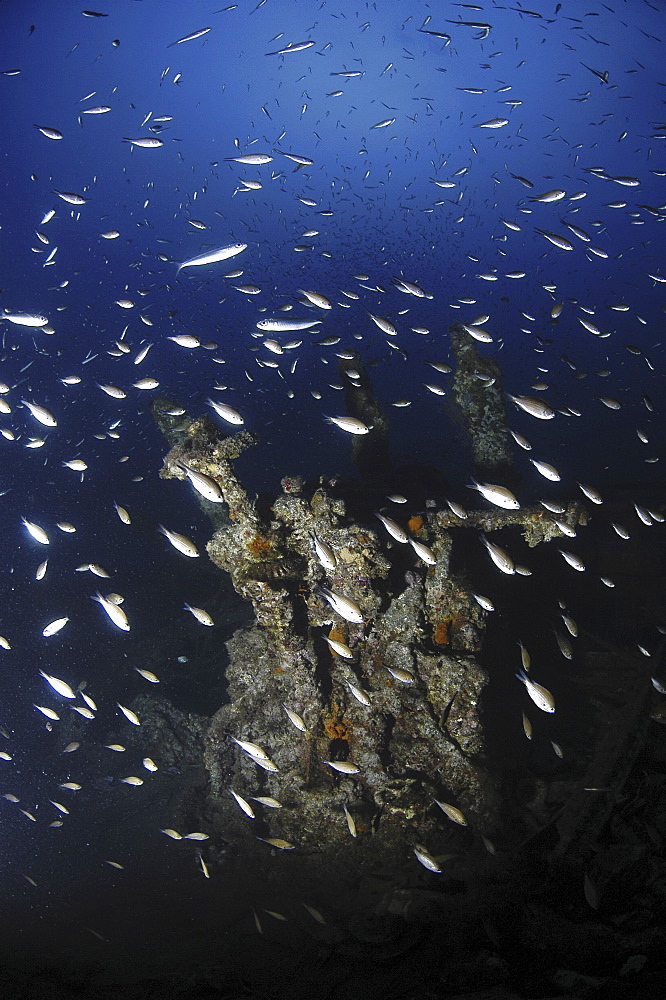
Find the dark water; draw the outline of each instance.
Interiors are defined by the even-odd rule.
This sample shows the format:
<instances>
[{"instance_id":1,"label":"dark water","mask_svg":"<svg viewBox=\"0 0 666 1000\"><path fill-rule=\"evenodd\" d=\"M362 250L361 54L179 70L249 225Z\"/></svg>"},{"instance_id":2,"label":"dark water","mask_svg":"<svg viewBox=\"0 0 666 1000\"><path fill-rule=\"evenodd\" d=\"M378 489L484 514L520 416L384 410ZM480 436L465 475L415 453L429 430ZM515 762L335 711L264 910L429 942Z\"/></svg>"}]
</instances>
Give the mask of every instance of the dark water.
<instances>
[{"instance_id":1,"label":"dark water","mask_svg":"<svg viewBox=\"0 0 666 1000\"><path fill-rule=\"evenodd\" d=\"M445 479L448 497L473 507L471 453L452 396L451 378L426 363L455 363L447 333L451 323L482 320L493 341L476 346L500 364L506 393L544 397L558 412L554 420L540 421L510 405L509 427L530 439L532 451L514 448L520 501L581 499L579 480L614 498L613 513L600 512L590 535L565 543L589 564L581 578L553 552L543 557L535 584L523 583L524 632L491 622L483 658L491 673L492 706L521 718L513 671L492 654L520 637L540 653L555 643L550 627L561 599L590 630L618 642L636 571L625 551L651 553L649 606L631 638L657 653L664 533L659 518L643 524L632 504L660 510L663 454L665 262L663 5L649 2L483 4L269 0L231 5L115 0L95 14L76 5L17 1L0 4L0 103L3 129L0 285L3 311L47 317L47 328L3 322L0 376L11 411L0 415L2 594L0 629L13 648L1 651L2 792L21 801L0 800L0 865L8 967L35 968L35 982L56 989L164 975L165 969L234 969L226 988L211 974L211 989L238 995L247 967L256 969L246 988L264 996L297 994L300 948L320 962L327 946L298 918L259 939L250 906L262 894L251 872L220 866L204 880L195 842L174 843L163 836L175 790L204 780L167 759L152 776L136 747L122 759L102 745L126 739L129 726L115 707L155 692L131 667L145 667L162 676L160 694L186 712L211 715L224 699L223 651L181 607L215 604L227 638L243 617L212 566L177 555L157 531L159 522L205 546L211 527L187 486L158 476L167 447L151 416L149 399L160 391L192 413L210 412L209 395L238 409L260 440L236 465L251 495L277 493L282 476L353 476L348 436L323 420L345 412L336 351L356 349L388 418L392 461L434 466ZM458 568L508 613L516 597L480 549ZM83 680L99 707L94 720L78 719L38 674L40 669L75 686ZM132 632L118 632L90 597L99 589L123 594ZM255 323L266 316L323 321L311 330L260 335ZM230 260L176 271L182 261L235 242L248 247ZM585 726L586 709L567 699L565 682L558 740ZM520 728L513 741L490 733L495 759L507 766L526 750ZM54 429L35 421L21 399L46 406L58 419ZM549 482L528 462L531 457L555 465L561 481ZM42 546L25 531L21 516L44 527L51 543ZM265 338L302 343L277 356L262 345ZM327 296L333 308L317 309L302 298L303 289ZM89 561L107 568L110 581L74 570ZM193 333L206 347L187 349L166 338ZM370 979L361 957L346 955L359 983ZM391 281L412 281L428 295L403 295ZM69 616L63 632L43 638L45 624ZM231 158L261 152L273 158L261 166ZM369 314L394 322L396 336L385 336ZM401 958L398 995L412 995ZM83 476L61 464L80 457L88 464ZM33 704L57 710L62 720L49 723ZM132 526L120 523L113 501L131 511ZM132 387L148 375L160 382L156 391ZM160 138L159 148L135 146L127 139ZM143 787L121 785L118 778L140 774ZM624 524L633 538L620 540L610 521ZM86 202L73 206L57 192L79 194ZM154 345L140 366L132 361L148 342ZM98 387L111 385L127 393L119 400ZM268 55L309 39L312 47ZM34 580L38 564L48 556L46 577ZM57 787L67 780L83 785L77 793ZM391 968L390 948L376 967ZM542 233L569 241L565 250ZM599 577L618 580L611 592Z\"/></svg>"}]
</instances>

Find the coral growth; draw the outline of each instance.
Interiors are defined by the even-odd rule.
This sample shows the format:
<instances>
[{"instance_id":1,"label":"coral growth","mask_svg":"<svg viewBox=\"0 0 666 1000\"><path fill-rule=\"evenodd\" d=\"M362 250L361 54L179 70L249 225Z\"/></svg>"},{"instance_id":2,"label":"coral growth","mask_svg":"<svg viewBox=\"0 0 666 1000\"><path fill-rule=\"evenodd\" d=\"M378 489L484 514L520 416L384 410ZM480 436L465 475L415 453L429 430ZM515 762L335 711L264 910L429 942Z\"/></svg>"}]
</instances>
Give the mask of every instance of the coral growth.
<instances>
[{"instance_id":1,"label":"coral growth","mask_svg":"<svg viewBox=\"0 0 666 1000\"><path fill-rule=\"evenodd\" d=\"M210 778L205 810L216 831L219 850L233 840L234 851L253 856L258 866L266 863L266 844L252 836L248 821L228 792L231 788L246 799L268 795L283 808L255 804L255 835L283 839L306 853L308 861L297 876L356 879L367 862L400 872L416 840L437 853L457 839L492 835L497 819L497 796L484 761L484 735L478 705L488 678L474 655L482 646L485 614L464 580L451 572L450 556L460 519L447 509L406 510L408 530L427 543L435 558L434 566L396 552L375 523L371 507L365 517L348 517L346 504L326 479L310 485L292 476L282 480L283 493L261 514L238 479L230 461L255 442L247 431L224 438L205 420L184 420L177 429L167 428L173 446L165 460L161 476L183 479L182 462L215 478L226 503L205 505L216 528L207 548L212 562L229 574L235 590L253 605L257 625L237 632L228 644L230 662L227 671L229 699L212 717L206 738L205 759ZM553 533L553 523L542 510L470 512L464 525L485 529L519 523L531 545ZM468 820L468 827L453 829L433 806L434 798L458 802ZM230 736L262 746L275 769L268 769L242 751ZM361 613L340 616L320 588L352 603ZM353 809L359 821L354 856L349 855L350 833L342 806ZM316 554L314 538L335 555L327 570ZM575 522L582 513L570 504L563 518ZM306 731L301 733L284 710L298 715ZM265 872L277 878L271 864Z\"/></svg>"}]
</instances>

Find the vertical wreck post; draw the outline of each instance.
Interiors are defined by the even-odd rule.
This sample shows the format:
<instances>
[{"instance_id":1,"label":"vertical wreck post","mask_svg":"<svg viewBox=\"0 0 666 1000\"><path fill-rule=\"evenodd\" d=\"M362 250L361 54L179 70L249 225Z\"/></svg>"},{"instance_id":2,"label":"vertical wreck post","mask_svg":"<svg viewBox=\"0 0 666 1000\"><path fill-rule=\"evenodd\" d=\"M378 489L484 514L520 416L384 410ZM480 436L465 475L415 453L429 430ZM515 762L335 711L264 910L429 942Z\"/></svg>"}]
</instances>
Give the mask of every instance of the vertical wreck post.
<instances>
[{"instance_id":1,"label":"vertical wreck post","mask_svg":"<svg viewBox=\"0 0 666 1000\"><path fill-rule=\"evenodd\" d=\"M477 470L481 474L511 472L513 463L503 395L501 369L493 359L481 356L474 340L461 324L455 323L450 327L449 332L452 348L457 360L454 376L454 391L456 402L466 420L469 438Z\"/></svg>"}]
</instances>

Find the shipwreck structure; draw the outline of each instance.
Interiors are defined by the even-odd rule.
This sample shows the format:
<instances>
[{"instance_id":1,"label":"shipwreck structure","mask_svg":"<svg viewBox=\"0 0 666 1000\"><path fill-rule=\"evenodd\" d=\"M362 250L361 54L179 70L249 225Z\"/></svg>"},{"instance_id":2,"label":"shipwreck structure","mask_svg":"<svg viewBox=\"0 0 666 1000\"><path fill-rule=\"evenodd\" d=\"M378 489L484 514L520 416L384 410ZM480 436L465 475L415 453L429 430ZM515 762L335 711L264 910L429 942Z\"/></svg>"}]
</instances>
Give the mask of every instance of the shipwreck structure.
<instances>
[{"instance_id":1,"label":"shipwreck structure","mask_svg":"<svg viewBox=\"0 0 666 1000\"><path fill-rule=\"evenodd\" d=\"M228 643L228 701L212 715L205 736L205 763L210 780L200 811L212 833L212 849L240 861L249 860L267 885L306 896L314 883L335 885L335 900L351 908L365 876L394 879L382 905L390 912L401 909L395 886L423 873L414 856L428 869L456 872L492 850L498 819L498 792L487 759L480 700L488 679L479 659L488 608L450 564L454 536L459 528L489 530L519 524L530 546L560 533L544 508L466 512L454 507L400 508L399 523L387 510L379 520L372 509L350 516L341 489L324 478L309 484L294 476L282 479L282 493L270 504L253 502L234 470L234 461L257 441L246 429L227 436L207 417L173 418L170 400L156 399L153 414L171 446L160 476L185 480L189 469L215 481L224 503L199 498L215 529L207 549L212 562L230 576L235 591L253 607L256 623L236 632ZM485 465L503 465L508 453L502 414L483 396L484 416L468 393L468 417L477 434L486 426ZM378 419L369 384L357 374L346 400L352 414L374 412L384 445L387 426ZM582 506L570 503L561 518L573 525L585 517Z\"/></svg>"}]
</instances>

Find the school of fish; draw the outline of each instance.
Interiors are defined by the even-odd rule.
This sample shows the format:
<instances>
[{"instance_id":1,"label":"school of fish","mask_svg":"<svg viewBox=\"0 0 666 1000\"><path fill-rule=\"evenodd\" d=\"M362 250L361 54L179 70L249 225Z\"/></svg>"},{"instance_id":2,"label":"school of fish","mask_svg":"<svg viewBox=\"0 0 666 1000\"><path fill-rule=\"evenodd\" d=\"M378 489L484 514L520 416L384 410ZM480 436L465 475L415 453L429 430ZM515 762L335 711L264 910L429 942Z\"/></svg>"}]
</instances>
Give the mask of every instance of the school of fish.
<instances>
[{"instance_id":1,"label":"school of fish","mask_svg":"<svg viewBox=\"0 0 666 1000\"><path fill-rule=\"evenodd\" d=\"M663 103L640 95L658 79L661 12L644 0L628 24L624 5L533 2L535 10L489 3L415 4L334 9L303 3L293 37L280 26L281 5L260 0L207 13L208 27L187 29L188 6L147 39L113 13L84 11L58 66L80 95L74 103L56 76L42 107L21 90L31 58L24 39L0 67L4 101L35 108L20 124L21 171L32 176L18 226L11 205L2 209L7 266L0 299L0 494L5 544L0 640L4 687L12 688L17 663L34 662L20 684L21 711L13 688L2 715L2 808L18 809L26 822L56 829L75 821L86 770L76 767L88 744L111 751L105 769L129 797L146 795L163 762L106 740L143 720L123 699L162 686L158 674L132 661L132 638L152 630L143 592L162 602L152 560L166 560L175 578L181 563L203 564L207 538L195 497L223 502L217 480L183 463L183 484L154 506L160 444L149 440L146 399L162 391L231 434L245 427L267 438L278 474L298 471L301 453L319 451L323 470L344 466L354 437L372 439L374 425L345 412L345 388L362 384L355 358L367 366L405 458L433 453L435 464L445 461L455 365L447 329L458 322L477 350L500 364L520 489L446 468L451 494L441 501L463 522L471 508L512 511L541 503L561 531L550 547L575 576L586 573L600 600L623 581L595 570L575 550L581 532L562 519L564 500L576 498L604 515L604 483L658 479L665 439L662 431L666 275L659 223L666 222ZM557 672L550 663L545 680L519 637L507 678L526 739L541 725L558 756L567 755L556 736ZM407 528L419 505L387 483L386 504L367 520L388 546L403 545L424 573L437 563L434 551ZM479 531L488 571L472 583L486 615L495 611L495 581L532 574L514 555L510 529L498 540ZM22 789L18 769L26 730L50 733L53 765L41 799ZM544 596L544 631L565 660L574 657L578 622L565 594ZM608 545L663 528L664 509L635 493L621 522L607 521ZM215 70L216 96L235 125L230 132L196 70L216 63L224 37L254 54L260 69ZM212 633L217 621L185 588L160 615ZM179 833L161 816L154 828L169 840L199 843L191 866L197 877L214 878L203 832ZM343 621L365 625L363 611L353 599L320 585L317 594ZM269 750L241 731L229 738L261 771L276 772ZM117 696L95 696L98 647L118 671ZM442 873L445 860L416 840L404 849L433 876ZM130 43L149 46L151 58L139 67L107 69ZM282 808L270 795L248 800L230 786L229 794L251 822L257 805ZM340 555L314 534L312 548L326 573ZM343 799L332 821L346 825L352 842L363 836ZM467 818L455 804L434 800L447 822L466 828ZM300 714L282 705L296 745L309 729ZM323 760L336 775L364 780L353 761ZM638 650L648 660L666 627L655 621L651 642ZM78 716L76 741L58 734L72 713ZM349 683L351 695L372 712L372 695ZM352 658L346 643L323 636L336 656ZM298 849L298 843L260 837L274 851ZM419 683L409 671L391 669L392 681ZM121 870L133 862L125 856L105 863ZM26 599L12 599L16 578Z\"/></svg>"}]
</instances>

